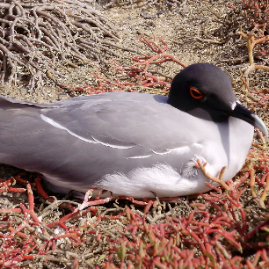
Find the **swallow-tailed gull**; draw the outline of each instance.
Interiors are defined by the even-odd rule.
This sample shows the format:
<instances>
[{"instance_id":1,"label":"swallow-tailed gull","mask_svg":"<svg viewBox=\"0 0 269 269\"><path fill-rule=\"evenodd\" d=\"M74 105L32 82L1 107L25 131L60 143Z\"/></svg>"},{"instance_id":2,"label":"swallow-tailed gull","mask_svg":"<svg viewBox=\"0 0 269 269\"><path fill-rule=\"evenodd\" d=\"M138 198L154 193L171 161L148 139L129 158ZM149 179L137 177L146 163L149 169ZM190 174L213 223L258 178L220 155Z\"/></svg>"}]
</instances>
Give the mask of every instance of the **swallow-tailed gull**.
<instances>
[{"instance_id":1,"label":"swallow-tailed gull","mask_svg":"<svg viewBox=\"0 0 269 269\"><path fill-rule=\"evenodd\" d=\"M195 167L197 160L207 163L206 171L216 178L225 165L226 169L222 179L226 181L234 177L243 165L252 142L254 127L258 128L268 137L267 128L261 119L241 105L233 91L230 76L212 64L200 63L188 66L173 79L168 97L143 93L117 92L77 97L49 104L39 104L15 100L0 96L0 162L30 171L42 173L50 188L57 192L67 192L71 190L85 192L90 188L97 188L109 191L115 196L130 196L138 198L169 197L181 196L204 192L209 190L205 183L210 180L205 177L200 169Z\"/></svg>"}]
</instances>

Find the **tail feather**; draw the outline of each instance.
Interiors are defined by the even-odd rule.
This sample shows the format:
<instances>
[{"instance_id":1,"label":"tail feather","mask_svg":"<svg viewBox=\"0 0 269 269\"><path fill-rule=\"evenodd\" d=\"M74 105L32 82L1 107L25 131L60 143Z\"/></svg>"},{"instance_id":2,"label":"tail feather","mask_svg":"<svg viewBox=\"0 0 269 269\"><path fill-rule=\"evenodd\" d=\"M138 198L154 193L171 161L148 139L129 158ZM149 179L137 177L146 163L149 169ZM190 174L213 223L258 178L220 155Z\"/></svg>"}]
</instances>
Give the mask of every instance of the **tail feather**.
<instances>
[{"instance_id":1,"label":"tail feather","mask_svg":"<svg viewBox=\"0 0 269 269\"><path fill-rule=\"evenodd\" d=\"M56 104L58 103L36 103L25 101L15 99L6 97L2 95L0 95L0 109L11 108L20 108L29 106L41 108L47 108L58 107Z\"/></svg>"}]
</instances>

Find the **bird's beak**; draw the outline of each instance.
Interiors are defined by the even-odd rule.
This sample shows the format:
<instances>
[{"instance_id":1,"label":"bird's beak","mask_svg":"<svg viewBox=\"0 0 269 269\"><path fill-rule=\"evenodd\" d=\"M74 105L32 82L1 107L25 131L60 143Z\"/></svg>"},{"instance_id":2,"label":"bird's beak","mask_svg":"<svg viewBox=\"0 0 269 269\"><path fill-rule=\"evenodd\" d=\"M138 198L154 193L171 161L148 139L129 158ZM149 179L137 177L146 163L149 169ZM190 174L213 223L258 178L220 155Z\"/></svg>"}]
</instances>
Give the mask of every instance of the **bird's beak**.
<instances>
[{"instance_id":1,"label":"bird's beak","mask_svg":"<svg viewBox=\"0 0 269 269\"><path fill-rule=\"evenodd\" d=\"M267 137L268 137L268 132L267 128L265 124L259 116L258 118L258 116L254 114L252 115L254 119L254 127L258 129Z\"/></svg>"},{"instance_id":2,"label":"bird's beak","mask_svg":"<svg viewBox=\"0 0 269 269\"><path fill-rule=\"evenodd\" d=\"M236 102L236 105L233 110L230 111L230 116L232 116L243 120L249 123L259 130L267 137L268 137L268 132L267 128L265 124L260 117L259 117L252 112L250 111L238 102Z\"/></svg>"}]
</instances>

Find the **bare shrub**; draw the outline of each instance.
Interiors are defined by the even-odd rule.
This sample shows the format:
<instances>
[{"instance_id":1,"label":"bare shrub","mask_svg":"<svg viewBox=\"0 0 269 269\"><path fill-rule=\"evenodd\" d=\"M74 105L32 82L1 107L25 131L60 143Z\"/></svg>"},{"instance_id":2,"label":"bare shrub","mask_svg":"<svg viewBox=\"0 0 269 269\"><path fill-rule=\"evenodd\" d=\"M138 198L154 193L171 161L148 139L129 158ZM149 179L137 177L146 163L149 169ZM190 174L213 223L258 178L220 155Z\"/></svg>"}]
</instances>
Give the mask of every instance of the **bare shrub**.
<instances>
[{"instance_id":1,"label":"bare shrub","mask_svg":"<svg viewBox=\"0 0 269 269\"><path fill-rule=\"evenodd\" d=\"M57 0L4 0L0 5L0 78L1 84L8 88L12 84L19 85L23 84L28 86L32 90L35 88L42 87L45 79L53 79L57 78L57 67L63 65L71 65L86 64L92 61L104 62L107 55L118 55L112 48L116 46L115 42L118 38L117 32L112 26L108 19L102 15L100 11L94 9L89 1L77 0L67 0L63 1Z\"/></svg>"}]
</instances>

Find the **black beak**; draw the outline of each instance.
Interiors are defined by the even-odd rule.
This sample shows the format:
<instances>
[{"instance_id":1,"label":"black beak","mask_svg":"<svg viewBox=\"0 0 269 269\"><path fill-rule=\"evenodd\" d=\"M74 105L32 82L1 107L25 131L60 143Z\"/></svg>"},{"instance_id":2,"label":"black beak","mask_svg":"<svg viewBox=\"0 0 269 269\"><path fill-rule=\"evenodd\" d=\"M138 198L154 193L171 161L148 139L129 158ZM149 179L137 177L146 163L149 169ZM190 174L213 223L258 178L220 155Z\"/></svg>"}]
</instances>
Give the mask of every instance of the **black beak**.
<instances>
[{"instance_id":1,"label":"black beak","mask_svg":"<svg viewBox=\"0 0 269 269\"><path fill-rule=\"evenodd\" d=\"M259 130L267 137L268 137L268 131L266 126L262 119L237 102L236 103L235 109L230 112L230 116L232 116L243 120L249 123Z\"/></svg>"}]
</instances>

